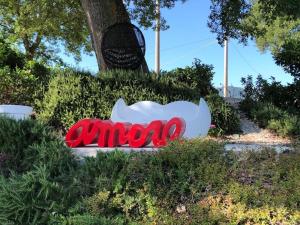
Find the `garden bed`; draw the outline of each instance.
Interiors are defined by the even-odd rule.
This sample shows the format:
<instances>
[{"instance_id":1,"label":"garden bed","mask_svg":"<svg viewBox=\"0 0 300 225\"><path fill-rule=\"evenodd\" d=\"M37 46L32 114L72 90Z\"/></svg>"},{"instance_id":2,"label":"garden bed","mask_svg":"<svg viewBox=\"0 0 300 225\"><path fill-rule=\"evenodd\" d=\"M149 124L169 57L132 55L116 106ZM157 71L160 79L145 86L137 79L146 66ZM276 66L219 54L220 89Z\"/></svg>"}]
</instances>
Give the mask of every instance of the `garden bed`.
<instances>
[{"instance_id":1,"label":"garden bed","mask_svg":"<svg viewBox=\"0 0 300 225\"><path fill-rule=\"evenodd\" d=\"M81 163L64 144L57 133L50 128L36 121L25 120L19 121L4 118L0 118L0 197L0 224L45 224L54 225L71 224L75 225L120 224L272 224L300 224L300 148L279 154L271 149L240 152L225 151L223 144L206 140L199 140L175 142L153 154L143 153L125 153L121 151L114 151L109 153L98 153L96 157L85 158L85 163Z\"/></svg>"}]
</instances>

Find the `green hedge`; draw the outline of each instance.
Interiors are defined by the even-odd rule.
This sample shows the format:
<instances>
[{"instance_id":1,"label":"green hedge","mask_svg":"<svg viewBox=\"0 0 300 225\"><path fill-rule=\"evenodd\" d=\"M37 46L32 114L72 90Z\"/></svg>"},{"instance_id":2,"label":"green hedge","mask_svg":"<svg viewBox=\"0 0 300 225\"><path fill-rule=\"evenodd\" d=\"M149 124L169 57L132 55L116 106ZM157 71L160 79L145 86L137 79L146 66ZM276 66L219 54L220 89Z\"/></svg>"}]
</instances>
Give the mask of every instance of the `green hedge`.
<instances>
[{"instance_id":1,"label":"green hedge","mask_svg":"<svg viewBox=\"0 0 300 225\"><path fill-rule=\"evenodd\" d=\"M198 104L200 97L206 96L212 111L213 122L217 127L214 132L221 134L233 132L239 129L239 123L238 118L234 110L219 97L214 94L209 96L211 90L203 89L201 93L198 89L189 88L182 84L179 84L168 76L158 76L154 74L138 74L133 72L115 71L100 74L99 77L93 77L88 73L78 72L69 69L63 71L59 70L56 75L50 82L48 92L45 93L45 98L38 103L39 118L56 127L65 130L80 119L87 117L105 119L109 118L111 113L112 107L119 98L124 98L127 104L132 104L138 101L151 100L163 104L169 103L178 100L185 100L194 102Z\"/></svg>"},{"instance_id":2,"label":"green hedge","mask_svg":"<svg viewBox=\"0 0 300 225\"><path fill-rule=\"evenodd\" d=\"M50 73L50 69L44 63L36 61L30 61L26 60L26 56L17 50L11 48L11 47L4 39L0 37L0 100L0 104L21 104L25 105L34 106L35 104L35 100L43 98L43 92L47 89L47 85L49 81Z\"/></svg>"},{"instance_id":3,"label":"green hedge","mask_svg":"<svg viewBox=\"0 0 300 225\"><path fill-rule=\"evenodd\" d=\"M35 106L35 101L43 98L44 91L47 90L47 86L50 78L50 70L42 64L34 61L30 61L25 64L23 68L16 68L12 69L7 66L0 67L0 104L20 104L32 106Z\"/></svg>"},{"instance_id":4,"label":"green hedge","mask_svg":"<svg viewBox=\"0 0 300 225\"><path fill-rule=\"evenodd\" d=\"M87 117L97 117L102 119L106 119L110 117L112 107L120 97L124 98L127 104L132 104L138 101L149 99L164 104L176 100L186 99L189 100L194 100L196 97L195 93L191 90L176 87L174 84L163 81L159 81L150 75L135 75L134 73L128 74L131 77L121 75L116 72L114 77L94 77L89 74L79 73L70 70L66 70L56 76L49 84L49 91L45 94L45 98L40 103L40 112L39 118L48 122L56 127L65 128L69 127L80 119Z\"/></svg>"}]
</instances>

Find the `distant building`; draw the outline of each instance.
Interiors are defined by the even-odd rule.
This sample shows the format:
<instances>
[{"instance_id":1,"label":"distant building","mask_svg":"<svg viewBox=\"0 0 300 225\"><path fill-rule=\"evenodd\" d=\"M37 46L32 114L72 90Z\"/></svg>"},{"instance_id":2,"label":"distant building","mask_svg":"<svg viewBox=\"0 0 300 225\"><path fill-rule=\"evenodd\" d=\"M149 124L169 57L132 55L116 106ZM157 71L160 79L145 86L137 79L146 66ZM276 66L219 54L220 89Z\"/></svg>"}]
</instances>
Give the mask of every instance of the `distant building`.
<instances>
[{"instance_id":1,"label":"distant building","mask_svg":"<svg viewBox=\"0 0 300 225\"><path fill-rule=\"evenodd\" d=\"M228 97L232 98L236 98L241 99L243 98L243 94L244 92L243 88L240 87L228 86ZM219 95L223 97L223 87L221 87L217 88L217 89L219 93Z\"/></svg>"}]
</instances>

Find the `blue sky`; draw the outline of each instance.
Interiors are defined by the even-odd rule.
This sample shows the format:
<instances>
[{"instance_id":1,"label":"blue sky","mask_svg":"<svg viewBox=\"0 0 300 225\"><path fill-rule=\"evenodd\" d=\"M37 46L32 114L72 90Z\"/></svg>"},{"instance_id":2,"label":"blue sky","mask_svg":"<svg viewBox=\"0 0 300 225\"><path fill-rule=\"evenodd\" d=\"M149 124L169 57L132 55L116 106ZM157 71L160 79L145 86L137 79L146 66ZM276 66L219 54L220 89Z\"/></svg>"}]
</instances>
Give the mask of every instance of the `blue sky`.
<instances>
[{"instance_id":1,"label":"blue sky","mask_svg":"<svg viewBox=\"0 0 300 225\"><path fill-rule=\"evenodd\" d=\"M161 32L161 70L170 70L179 67L190 66L195 58L199 58L202 62L213 65L215 74L213 82L215 86L220 87L223 82L223 48L219 46L216 40L216 35L211 33L207 25L207 20L210 10L210 0L189 0L183 4L179 3L172 10L163 10L162 13L170 27L168 30ZM241 86L240 79L244 76L251 75L255 76L260 73L265 78L273 76L284 84L293 81L292 76L284 72L280 67L276 65L269 52L261 54L256 47L254 42L249 42L246 47L234 40L230 40L229 47L229 85L237 86ZM142 29L146 42L146 59L149 67L152 71L154 68L154 52L155 36L154 31L150 29L146 30ZM74 66L95 72L98 70L95 56L91 56L83 55L82 61L77 65L72 58L64 56L64 60Z\"/></svg>"}]
</instances>

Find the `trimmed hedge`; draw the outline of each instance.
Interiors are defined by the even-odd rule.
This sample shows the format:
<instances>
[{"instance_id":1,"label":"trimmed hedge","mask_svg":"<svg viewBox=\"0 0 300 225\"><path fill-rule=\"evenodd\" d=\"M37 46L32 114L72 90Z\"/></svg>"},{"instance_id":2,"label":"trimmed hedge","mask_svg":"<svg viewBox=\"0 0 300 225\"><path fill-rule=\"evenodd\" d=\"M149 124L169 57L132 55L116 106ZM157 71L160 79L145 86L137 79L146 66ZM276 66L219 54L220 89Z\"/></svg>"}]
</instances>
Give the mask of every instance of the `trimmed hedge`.
<instances>
[{"instance_id":1,"label":"trimmed hedge","mask_svg":"<svg viewBox=\"0 0 300 225\"><path fill-rule=\"evenodd\" d=\"M42 99L44 91L47 90L47 86L50 78L50 70L42 64L34 61L30 61L25 64L23 68L18 68L12 69L7 66L0 69L0 104L19 104L31 106L34 106L37 99Z\"/></svg>"},{"instance_id":2,"label":"trimmed hedge","mask_svg":"<svg viewBox=\"0 0 300 225\"><path fill-rule=\"evenodd\" d=\"M48 92L45 93L45 98L38 103L39 119L45 121L55 127L65 130L80 119L87 117L94 118L106 119L110 118L112 107L119 98L123 97L128 105L132 104L138 101L149 100L164 104L179 100L184 100L191 101L198 104L201 97L207 96L207 99L212 112L213 122L217 127L213 133L220 134L234 132L239 130L239 121L237 115L232 108L219 97L214 94L210 94L212 90L204 88L201 93L199 88L188 88L185 84L176 82L170 75L162 76L158 76L154 74L138 74L133 72L117 71L111 71L106 73L102 73L97 77L93 77L88 73L78 72L68 69L69 70L58 71L56 76L50 82Z\"/></svg>"},{"instance_id":3,"label":"trimmed hedge","mask_svg":"<svg viewBox=\"0 0 300 225\"><path fill-rule=\"evenodd\" d=\"M164 104L172 101L184 99L189 100L193 100L197 97L191 89L179 88L174 85L164 80L158 80L149 74L141 75L130 72L124 76L116 72L114 77L107 76L105 77L94 77L89 74L75 72L72 70L65 70L54 78L49 85L49 91L45 94L45 98L39 103L40 109L39 118L58 128L66 129L79 120L86 117L95 117L103 119L110 119L111 110L116 101L121 97L129 104L148 99Z\"/></svg>"}]
</instances>

